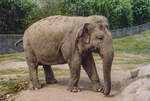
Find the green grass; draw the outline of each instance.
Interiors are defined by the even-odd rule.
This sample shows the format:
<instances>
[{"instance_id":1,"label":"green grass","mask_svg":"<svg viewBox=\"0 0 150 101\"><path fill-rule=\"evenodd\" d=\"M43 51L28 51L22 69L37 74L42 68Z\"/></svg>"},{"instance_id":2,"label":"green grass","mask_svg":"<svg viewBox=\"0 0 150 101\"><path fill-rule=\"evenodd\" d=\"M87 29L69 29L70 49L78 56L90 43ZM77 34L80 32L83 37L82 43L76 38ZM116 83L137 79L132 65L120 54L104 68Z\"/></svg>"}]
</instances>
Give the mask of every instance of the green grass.
<instances>
[{"instance_id":1,"label":"green grass","mask_svg":"<svg viewBox=\"0 0 150 101\"><path fill-rule=\"evenodd\" d=\"M139 33L141 34L132 35L121 38L117 38L113 40L115 51L130 53L141 54L146 54L150 55L150 30L146 30L146 31Z\"/></svg>"},{"instance_id":2,"label":"green grass","mask_svg":"<svg viewBox=\"0 0 150 101\"><path fill-rule=\"evenodd\" d=\"M4 75L15 74L21 74L28 73L28 71L23 69L8 69L6 70L0 70L0 75Z\"/></svg>"},{"instance_id":3,"label":"green grass","mask_svg":"<svg viewBox=\"0 0 150 101\"><path fill-rule=\"evenodd\" d=\"M150 63L150 59L135 59L131 61L127 61L123 63L125 64L146 64Z\"/></svg>"},{"instance_id":4,"label":"green grass","mask_svg":"<svg viewBox=\"0 0 150 101\"><path fill-rule=\"evenodd\" d=\"M5 95L7 94L14 93L21 91L23 89L27 89L29 85L29 74L28 70L22 69L8 69L4 70L0 70L0 100L3 100ZM68 70L53 68L53 73L54 71L55 76L69 75L69 70ZM41 84L45 83L45 78L43 68L39 68L38 71L39 79L40 83L43 83Z\"/></svg>"},{"instance_id":5,"label":"green grass","mask_svg":"<svg viewBox=\"0 0 150 101\"><path fill-rule=\"evenodd\" d=\"M25 61L25 57L23 52L19 53L8 54L0 55L0 63L4 61Z\"/></svg>"}]
</instances>

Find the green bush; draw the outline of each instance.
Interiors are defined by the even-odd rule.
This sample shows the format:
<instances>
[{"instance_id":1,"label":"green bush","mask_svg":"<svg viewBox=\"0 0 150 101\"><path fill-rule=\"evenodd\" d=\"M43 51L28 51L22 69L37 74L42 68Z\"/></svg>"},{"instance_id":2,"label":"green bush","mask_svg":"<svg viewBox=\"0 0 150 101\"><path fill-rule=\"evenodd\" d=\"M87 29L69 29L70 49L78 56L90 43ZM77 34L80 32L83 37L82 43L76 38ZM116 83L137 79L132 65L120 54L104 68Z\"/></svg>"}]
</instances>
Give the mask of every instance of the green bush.
<instances>
[{"instance_id":1,"label":"green bush","mask_svg":"<svg viewBox=\"0 0 150 101\"><path fill-rule=\"evenodd\" d=\"M26 28L29 23L29 16L28 16L30 12L35 5L35 3L31 0L0 0L0 34L18 34L23 33L24 29Z\"/></svg>"},{"instance_id":2,"label":"green bush","mask_svg":"<svg viewBox=\"0 0 150 101\"><path fill-rule=\"evenodd\" d=\"M83 16L87 16L92 15L94 14L93 10L94 12L93 8L92 8L95 2L94 0L77 0L75 1L71 0L72 1L70 4L70 0L65 0L66 1L62 1L60 7L62 8L60 8L62 15L72 15Z\"/></svg>"},{"instance_id":3,"label":"green bush","mask_svg":"<svg viewBox=\"0 0 150 101\"><path fill-rule=\"evenodd\" d=\"M62 2L61 5L62 8L61 9L62 14L67 15L74 15L81 16L98 15L103 15L107 17L110 23L110 27L113 29L121 28L123 27L127 27L132 25L133 21L132 11L130 2L127 0L80 0L72 1L70 5L70 0L66 0Z\"/></svg>"},{"instance_id":4,"label":"green bush","mask_svg":"<svg viewBox=\"0 0 150 101\"><path fill-rule=\"evenodd\" d=\"M31 20L30 18L30 23L32 23L36 22L36 21L46 17L49 16L56 15L60 14L60 11L58 5L59 7L59 2L61 1L53 0L36 0L39 2L36 2L36 4L37 6L33 8L33 9L29 16L30 16Z\"/></svg>"},{"instance_id":5,"label":"green bush","mask_svg":"<svg viewBox=\"0 0 150 101\"><path fill-rule=\"evenodd\" d=\"M133 15L134 21L134 25L137 25L145 23L150 21L150 0L131 0Z\"/></svg>"},{"instance_id":6,"label":"green bush","mask_svg":"<svg viewBox=\"0 0 150 101\"><path fill-rule=\"evenodd\" d=\"M113 29L121 28L125 27L132 26L133 22L133 18L131 6L130 2L127 0L99 0L98 4L97 2L96 4L97 4L96 8L98 16L99 15L103 15L107 17L110 23L110 27Z\"/></svg>"},{"instance_id":7,"label":"green bush","mask_svg":"<svg viewBox=\"0 0 150 101\"><path fill-rule=\"evenodd\" d=\"M133 25L137 25L145 23L150 21L150 0L0 0L0 34L14 34L23 33L26 28L31 24L40 19L48 16L57 15L62 14L60 15L79 16L102 15L106 16L108 19L110 23L110 27L111 29L115 29L132 26Z\"/></svg>"}]
</instances>

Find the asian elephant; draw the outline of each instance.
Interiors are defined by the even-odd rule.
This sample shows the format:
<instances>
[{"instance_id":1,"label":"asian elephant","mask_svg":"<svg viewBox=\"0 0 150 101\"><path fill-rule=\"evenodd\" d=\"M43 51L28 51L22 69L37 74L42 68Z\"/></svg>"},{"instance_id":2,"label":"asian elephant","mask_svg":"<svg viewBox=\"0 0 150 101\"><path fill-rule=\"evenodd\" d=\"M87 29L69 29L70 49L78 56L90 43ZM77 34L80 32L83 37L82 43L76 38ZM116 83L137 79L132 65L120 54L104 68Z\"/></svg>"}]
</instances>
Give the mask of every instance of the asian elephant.
<instances>
[{"instance_id":1,"label":"asian elephant","mask_svg":"<svg viewBox=\"0 0 150 101\"><path fill-rule=\"evenodd\" d=\"M111 32L109 31L109 27L107 19L103 16L76 17L61 16L59 15L57 16L53 16L42 19L31 25L25 32L23 38L23 42L26 59L27 63L29 67L30 81L30 88L35 89L41 88L41 84L39 84L38 77L38 70L37 72L38 65L43 65L44 71L45 71L45 75L46 83L56 83L57 81L54 76L53 72L51 68L51 65L63 64L68 63L70 70L70 77L69 86L68 90L72 92L77 92L81 90L78 87L78 83L80 76L80 74L81 64L87 73L92 83L93 89L96 91L104 93L104 95L108 95L110 93L111 87L111 67L113 59L114 54L114 50L113 45ZM103 63L104 86L101 84L99 79L92 53L94 51L98 52L101 57L102 57Z\"/></svg>"}]
</instances>

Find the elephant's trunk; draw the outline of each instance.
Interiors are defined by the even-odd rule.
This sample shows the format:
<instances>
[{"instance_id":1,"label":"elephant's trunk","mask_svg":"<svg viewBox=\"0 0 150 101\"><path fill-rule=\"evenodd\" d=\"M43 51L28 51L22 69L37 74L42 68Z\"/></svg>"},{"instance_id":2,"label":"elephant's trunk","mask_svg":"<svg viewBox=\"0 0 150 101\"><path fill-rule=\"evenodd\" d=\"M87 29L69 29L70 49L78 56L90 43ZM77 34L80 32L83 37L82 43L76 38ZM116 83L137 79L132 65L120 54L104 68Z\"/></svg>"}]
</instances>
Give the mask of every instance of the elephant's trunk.
<instances>
[{"instance_id":1,"label":"elephant's trunk","mask_svg":"<svg viewBox=\"0 0 150 101\"><path fill-rule=\"evenodd\" d=\"M110 93L111 87L111 68L113 57L113 55L109 53L105 53L107 54L103 55L103 69L104 83L104 94L107 95Z\"/></svg>"},{"instance_id":2,"label":"elephant's trunk","mask_svg":"<svg viewBox=\"0 0 150 101\"><path fill-rule=\"evenodd\" d=\"M104 41L103 46L100 51L101 51L103 58L103 69L104 83L104 95L108 95L110 93L111 87L111 68L114 55L114 51L112 39L111 34L108 34L108 36L104 38Z\"/></svg>"}]
</instances>

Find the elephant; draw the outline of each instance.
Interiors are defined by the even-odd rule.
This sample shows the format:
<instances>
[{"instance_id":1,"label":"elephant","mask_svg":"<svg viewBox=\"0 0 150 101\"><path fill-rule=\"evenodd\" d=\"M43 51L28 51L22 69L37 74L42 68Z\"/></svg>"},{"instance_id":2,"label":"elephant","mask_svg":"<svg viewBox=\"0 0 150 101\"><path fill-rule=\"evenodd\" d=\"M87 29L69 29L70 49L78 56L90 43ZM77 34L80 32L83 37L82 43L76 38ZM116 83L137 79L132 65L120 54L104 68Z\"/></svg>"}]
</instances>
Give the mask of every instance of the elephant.
<instances>
[{"instance_id":1,"label":"elephant","mask_svg":"<svg viewBox=\"0 0 150 101\"><path fill-rule=\"evenodd\" d=\"M92 83L93 90L99 92L100 92L107 96L110 93L111 89L111 68L113 60L114 55L114 51L111 32L110 33L108 21L106 17L102 16L95 15L86 17L78 16L67 16L55 15L57 16L52 16L44 18L36 22L27 28L24 33L23 40L23 45L27 64L29 68L30 80L30 88L34 89L38 89L41 88L41 84L39 83L38 76L38 71L37 69L39 65L43 65L45 76L46 82L47 84L56 83L57 81L52 70L51 65L64 64L68 63L67 64L69 65L70 73L69 86L67 90L71 92L78 92L81 90L78 86L78 82L80 77L80 72L81 66L83 67ZM103 68L104 84L105 85L101 84L97 71L93 56L92 57L92 52L96 52L99 54L103 61Z\"/></svg>"}]
</instances>

